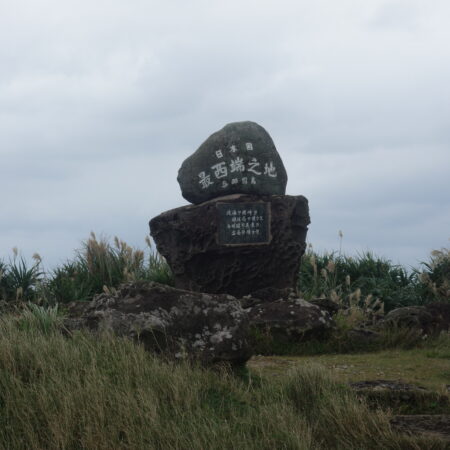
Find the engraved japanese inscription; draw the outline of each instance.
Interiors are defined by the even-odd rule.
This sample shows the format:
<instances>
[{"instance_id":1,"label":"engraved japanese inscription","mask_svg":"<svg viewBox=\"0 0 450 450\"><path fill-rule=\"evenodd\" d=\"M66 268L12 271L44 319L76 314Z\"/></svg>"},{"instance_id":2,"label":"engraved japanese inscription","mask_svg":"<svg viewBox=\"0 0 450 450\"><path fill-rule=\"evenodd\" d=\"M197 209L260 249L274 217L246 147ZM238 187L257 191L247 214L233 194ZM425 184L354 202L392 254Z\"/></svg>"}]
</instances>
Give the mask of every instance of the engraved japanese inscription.
<instances>
[{"instance_id":1,"label":"engraved japanese inscription","mask_svg":"<svg viewBox=\"0 0 450 450\"><path fill-rule=\"evenodd\" d=\"M202 189L206 189L218 182L222 190L229 187L229 184L234 185L240 184L245 185L249 184L254 185L258 184L258 177L262 177L277 178L277 170L272 161L266 162L263 166L256 157L251 157L248 155L237 156L238 148L238 144L233 144L227 149L217 149L214 153L218 161L210 167L211 172L202 171L198 173L199 183ZM253 142L246 142L244 148L246 153L254 151Z\"/></svg>"},{"instance_id":2,"label":"engraved japanese inscription","mask_svg":"<svg viewBox=\"0 0 450 450\"><path fill-rule=\"evenodd\" d=\"M254 202L252 203L217 203L217 213L218 226L217 241L219 245L239 245L266 244L270 243L271 238L270 229L270 203L264 202Z\"/></svg>"},{"instance_id":3,"label":"engraved japanese inscription","mask_svg":"<svg viewBox=\"0 0 450 450\"><path fill-rule=\"evenodd\" d=\"M233 194L278 195L284 195L287 179L286 170L271 138L267 131L256 123L247 121L228 124L220 130L212 135L190 156L183 162L178 173L178 177L183 197L196 204L218 197Z\"/></svg>"}]
</instances>

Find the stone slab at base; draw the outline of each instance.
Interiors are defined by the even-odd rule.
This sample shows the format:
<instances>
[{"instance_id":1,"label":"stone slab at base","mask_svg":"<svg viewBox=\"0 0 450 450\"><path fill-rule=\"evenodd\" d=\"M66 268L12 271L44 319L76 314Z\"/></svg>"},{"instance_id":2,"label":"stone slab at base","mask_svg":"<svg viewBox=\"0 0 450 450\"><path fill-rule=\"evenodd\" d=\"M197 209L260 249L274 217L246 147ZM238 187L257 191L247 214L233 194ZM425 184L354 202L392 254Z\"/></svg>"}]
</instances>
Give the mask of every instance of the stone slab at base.
<instances>
[{"instance_id":1,"label":"stone slab at base","mask_svg":"<svg viewBox=\"0 0 450 450\"><path fill-rule=\"evenodd\" d=\"M236 194L217 198L197 205L189 205L164 212L150 221L150 230L158 250L166 259L174 274L176 287L193 291L213 293L227 293L238 297L243 296L264 288L295 288L298 278L301 256L305 253L307 228L310 222L308 203L306 197L280 195L264 196Z\"/></svg>"}]
</instances>

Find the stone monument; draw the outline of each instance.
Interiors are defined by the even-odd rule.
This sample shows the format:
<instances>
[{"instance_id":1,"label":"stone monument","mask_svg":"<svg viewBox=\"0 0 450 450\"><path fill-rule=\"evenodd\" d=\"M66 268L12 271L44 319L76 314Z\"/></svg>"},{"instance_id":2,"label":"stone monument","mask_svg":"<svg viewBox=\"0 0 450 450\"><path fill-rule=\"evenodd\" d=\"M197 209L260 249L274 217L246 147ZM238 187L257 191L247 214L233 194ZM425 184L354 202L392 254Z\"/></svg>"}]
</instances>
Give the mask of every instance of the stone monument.
<instances>
[{"instance_id":1,"label":"stone monument","mask_svg":"<svg viewBox=\"0 0 450 450\"><path fill-rule=\"evenodd\" d=\"M209 137L192 155L185 160L179 170L178 179L183 197L194 204L164 212L150 221L150 231L159 252L165 257L173 272L177 288L210 293L226 293L239 297L270 288L284 289L295 288L297 282L301 257L305 250L305 242L309 217L308 203L306 197L285 195L287 176L283 163L270 136L264 128L253 122L238 122L229 124Z\"/></svg>"},{"instance_id":2,"label":"stone monument","mask_svg":"<svg viewBox=\"0 0 450 450\"><path fill-rule=\"evenodd\" d=\"M284 195L287 181L286 170L271 138L264 128L253 122L238 122L229 124L219 131L213 134L199 147L197 151L184 161L179 171L178 178L183 197L190 202L196 204L218 197L229 194L242 193L260 195Z\"/></svg>"}]
</instances>

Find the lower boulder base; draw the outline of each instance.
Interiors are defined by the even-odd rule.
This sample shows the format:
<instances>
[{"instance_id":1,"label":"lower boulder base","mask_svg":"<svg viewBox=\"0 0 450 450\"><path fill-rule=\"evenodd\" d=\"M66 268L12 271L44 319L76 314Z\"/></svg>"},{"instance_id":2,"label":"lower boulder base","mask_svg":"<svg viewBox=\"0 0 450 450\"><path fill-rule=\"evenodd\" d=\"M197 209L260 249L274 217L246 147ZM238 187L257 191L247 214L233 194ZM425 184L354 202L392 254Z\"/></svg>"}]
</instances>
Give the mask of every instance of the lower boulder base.
<instances>
[{"instance_id":1,"label":"lower boulder base","mask_svg":"<svg viewBox=\"0 0 450 450\"><path fill-rule=\"evenodd\" d=\"M69 315L64 324L68 330L87 328L96 331L111 331L116 335L129 337L143 343L146 349L171 358L194 360L206 365L222 362L238 365L243 364L251 357L251 351L247 341L248 329L248 317L238 301L230 295L215 295L185 291L157 283L136 282L123 285L113 294L100 294L82 308L79 303L69 306Z\"/></svg>"},{"instance_id":2,"label":"lower boulder base","mask_svg":"<svg viewBox=\"0 0 450 450\"><path fill-rule=\"evenodd\" d=\"M174 274L176 287L193 291L215 293L228 293L238 298L266 288L284 289L295 288L297 283L301 258L306 248L305 240L310 219L307 199L302 196L287 196L283 195L263 196L238 194L217 198L198 205L190 205L165 212L150 220L150 230L158 250L166 259ZM219 210L222 203L233 205L239 210L239 204L264 204L268 211L267 222L264 217L264 226L268 225L269 237L266 243L250 243L239 245L228 245L220 241L221 218ZM234 225L230 220L230 227Z\"/></svg>"}]
</instances>

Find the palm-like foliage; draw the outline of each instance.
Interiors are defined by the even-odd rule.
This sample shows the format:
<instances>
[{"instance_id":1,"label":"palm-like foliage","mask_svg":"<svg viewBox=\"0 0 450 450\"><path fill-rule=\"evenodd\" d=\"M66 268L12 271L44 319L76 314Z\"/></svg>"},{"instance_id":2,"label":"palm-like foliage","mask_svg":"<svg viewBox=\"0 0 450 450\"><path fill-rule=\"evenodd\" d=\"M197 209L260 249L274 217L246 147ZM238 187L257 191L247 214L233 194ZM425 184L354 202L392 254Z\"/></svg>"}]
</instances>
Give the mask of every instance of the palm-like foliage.
<instances>
[{"instance_id":1,"label":"palm-like foliage","mask_svg":"<svg viewBox=\"0 0 450 450\"><path fill-rule=\"evenodd\" d=\"M423 270L422 272L416 271L422 283L422 297L430 301L436 300L439 301L450 301L450 249L444 248L440 250L435 250L431 253L430 262L422 262Z\"/></svg>"},{"instance_id":2,"label":"palm-like foliage","mask_svg":"<svg viewBox=\"0 0 450 450\"><path fill-rule=\"evenodd\" d=\"M8 264L0 261L0 295L2 299L7 300L15 299L16 300L34 300L37 288L39 284L43 279L44 274L40 268L40 261L37 261L34 265L29 266L24 258L19 258L15 255L13 260Z\"/></svg>"}]
</instances>

